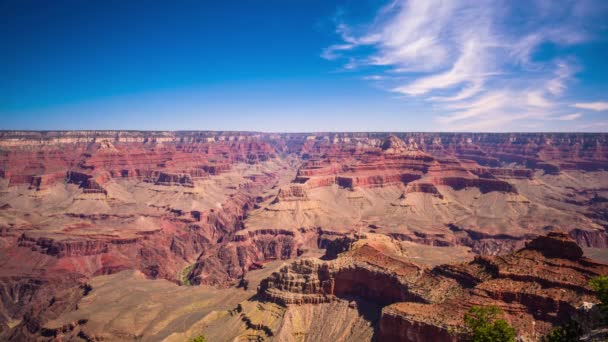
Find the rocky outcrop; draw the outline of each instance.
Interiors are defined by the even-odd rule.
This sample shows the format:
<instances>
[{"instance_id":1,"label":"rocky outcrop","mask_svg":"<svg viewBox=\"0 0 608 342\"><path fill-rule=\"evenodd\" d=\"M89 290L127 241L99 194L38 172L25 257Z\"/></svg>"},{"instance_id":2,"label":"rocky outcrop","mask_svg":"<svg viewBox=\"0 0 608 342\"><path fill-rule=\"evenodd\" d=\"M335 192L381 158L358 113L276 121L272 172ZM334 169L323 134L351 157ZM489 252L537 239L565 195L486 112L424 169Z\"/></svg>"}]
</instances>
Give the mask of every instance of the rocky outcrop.
<instances>
[{"instance_id":1,"label":"rocky outcrop","mask_svg":"<svg viewBox=\"0 0 608 342\"><path fill-rule=\"evenodd\" d=\"M258 268L266 262L292 259L302 254L302 249L314 244L314 239L317 234L316 230L295 232L289 230L275 229L259 229L257 230L239 231L232 235L231 239L202 253L196 262L190 276L190 281L195 284L203 284L222 285L228 283L233 283L249 271Z\"/></svg>"},{"instance_id":2,"label":"rocky outcrop","mask_svg":"<svg viewBox=\"0 0 608 342\"><path fill-rule=\"evenodd\" d=\"M430 194L435 197L442 199L443 199L443 195L439 192L435 185L431 183L415 182L413 182L408 184L405 190L404 195L411 193L423 193Z\"/></svg>"},{"instance_id":3,"label":"rocky outcrop","mask_svg":"<svg viewBox=\"0 0 608 342\"><path fill-rule=\"evenodd\" d=\"M3 340L11 340L20 341L32 339L32 333L41 332L44 321L41 317L54 318L65 312L75 310L79 300L90 292L90 286L77 274L64 274L59 277L55 275L37 276L17 276L3 275L0 279L0 307L3 313L10 317L20 317L13 328L0 331L0 335ZM0 315L0 325L5 324L3 315Z\"/></svg>"},{"instance_id":4,"label":"rocky outcrop","mask_svg":"<svg viewBox=\"0 0 608 342\"><path fill-rule=\"evenodd\" d=\"M393 135L389 135L381 145L381 149L386 153L399 153L405 151L408 147L402 140L397 137Z\"/></svg>"},{"instance_id":5,"label":"rocky outcrop","mask_svg":"<svg viewBox=\"0 0 608 342\"><path fill-rule=\"evenodd\" d=\"M19 241L19 246L30 248L33 250L53 256L60 257L86 256L104 253L108 252L108 242L97 240L67 240L59 241L48 238L41 237L36 239L23 234Z\"/></svg>"},{"instance_id":6,"label":"rocky outcrop","mask_svg":"<svg viewBox=\"0 0 608 342\"><path fill-rule=\"evenodd\" d=\"M340 176L336 177L336 183L340 186L346 188L353 189L357 187L382 187L391 184L407 183L416 180L420 178L420 175L407 173L399 174L387 174L359 176Z\"/></svg>"},{"instance_id":7,"label":"rocky outcrop","mask_svg":"<svg viewBox=\"0 0 608 342\"><path fill-rule=\"evenodd\" d=\"M412 303L406 306L400 303L387 306L383 308L379 325L379 339L390 341L426 341L449 342L456 342L460 340L458 335L454 332L457 327L454 319L450 320L446 315L438 316L434 324L429 324L425 322L421 322L414 318L408 320L408 315L414 306L419 311L424 311L428 305L417 305ZM448 321L453 325L448 325Z\"/></svg>"},{"instance_id":8,"label":"rocky outcrop","mask_svg":"<svg viewBox=\"0 0 608 342\"><path fill-rule=\"evenodd\" d=\"M231 167L232 166L228 163L218 163L220 164L203 165L201 168L205 171L211 175L216 175L220 174L224 172L230 171Z\"/></svg>"},{"instance_id":9,"label":"rocky outcrop","mask_svg":"<svg viewBox=\"0 0 608 342\"><path fill-rule=\"evenodd\" d=\"M505 181L488 179L478 178L449 177L448 177L434 178L432 182L437 185L446 185L458 190L469 188L478 188L482 193L486 193L494 191L514 193L517 193L515 186Z\"/></svg>"},{"instance_id":10,"label":"rocky outcrop","mask_svg":"<svg viewBox=\"0 0 608 342\"><path fill-rule=\"evenodd\" d=\"M193 187L194 185L192 180L189 174L176 174L170 173L160 172L157 179L155 180L154 184L159 185L174 186L178 186Z\"/></svg>"},{"instance_id":11,"label":"rocky outcrop","mask_svg":"<svg viewBox=\"0 0 608 342\"><path fill-rule=\"evenodd\" d=\"M572 229L568 235L577 242L578 245L585 247L608 248L608 233L604 230L594 230L594 231L578 229Z\"/></svg>"},{"instance_id":12,"label":"rocky outcrop","mask_svg":"<svg viewBox=\"0 0 608 342\"><path fill-rule=\"evenodd\" d=\"M59 182L63 181L65 174L62 172L54 172L56 173L47 174L36 176L32 176L31 179L29 188L38 191L47 189L51 186Z\"/></svg>"},{"instance_id":13,"label":"rocky outcrop","mask_svg":"<svg viewBox=\"0 0 608 342\"><path fill-rule=\"evenodd\" d=\"M593 302L597 300L588 285L589 279L599 274L608 274L608 265L599 264L583 257L580 247L564 233L554 233L533 240L518 252L498 257L478 257L470 263L438 266L430 269L402 260L387 245L383 248L375 242L364 237L358 240L341 241L351 247L332 260L302 260L290 264L263 281L258 289L259 296L282 305L316 304L347 298L365 298L384 305L379 325L378 338L385 340L416 341L459 341L464 313L471 305L496 305L505 312L505 319L515 326L520 337L529 338L548 331L553 325L565 322L575 315L583 302ZM537 321L535 326L530 325L530 321Z\"/></svg>"},{"instance_id":14,"label":"rocky outcrop","mask_svg":"<svg viewBox=\"0 0 608 342\"><path fill-rule=\"evenodd\" d=\"M533 177L534 172L530 169L524 169L496 168L477 168L470 171L482 178L494 178L517 179L529 179Z\"/></svg>"},{"instance_id":15,"label":"rocky outcrop","mask_svg":"<svg viewBox=\"0 0 608 342\"><path fill-rule=\"evenodd\" d=\"M386 254L376 247L365 243L360 240L363 244L342 254L339 258L328 261L323 261L310 259L294 262L275 273L261 283L257 293L279 304L295 304L329 302L335 298L354 297L364 298L377 303L387 304L404 301L423 302L433 302L438 294L431 294L420 290L418 284L427 283L433 283L439 287L443 286L426 275L420 266L391 255Z\"/></svg>"},{"instance_id":16,"label":"rocky outcrop","mask_svg":"<svg viewBox=\"0 0 608 342\"><path fill-rule=\"evenodd\" d=\"M567 233L553 232L545 236L538 237L527 244L526 248L532 250L536 250L542 253L545 257L554 258L563 258L577 260L583 256L583 252L576 242L570 238Z\"/></svg>"},{"instance_id":17,"label":"rocky outcrop","mask_svg":"<svg viewBox=\"0 0 608 342\"><path fill-rule=\"evenodd\" d=\"M74 171L68 171L66 179L67 179L67 183L79 185L83 192L83 193L87 193L91 194L96 193L107 195L107 191L99 184L97 180L93 179L94 176Z\"/></svg>"},{"instance_id":18,"label":"rocky outcrop","mask_svg":"<svg viewBox=\"0 0 608 342\"><path fill-rule=\"evenodd\" d=\"M277 203L283 201L308 201L308 196L305 187L297 184L294 184L289 186L281 188L279 191L274 203Z\"/></svg>"}]
</instances>

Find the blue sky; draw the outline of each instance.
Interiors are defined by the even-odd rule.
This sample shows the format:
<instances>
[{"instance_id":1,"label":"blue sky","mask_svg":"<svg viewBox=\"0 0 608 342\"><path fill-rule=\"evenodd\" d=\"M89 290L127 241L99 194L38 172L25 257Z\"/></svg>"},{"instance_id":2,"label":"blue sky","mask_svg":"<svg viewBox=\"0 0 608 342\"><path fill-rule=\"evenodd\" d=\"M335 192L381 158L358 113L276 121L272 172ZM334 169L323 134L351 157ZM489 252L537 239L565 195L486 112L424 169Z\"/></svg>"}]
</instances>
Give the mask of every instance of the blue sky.
<instances>
[{"instance_id":1,"label":"blue sky","mask_svg":"<svg viewBox=\"0 0 608 342\"><path fill-rule=\"evenodd\" d=\"M608 131L608 1L555 1L551 0L515 1L424 0L416 1L345 0L180 1L66 1L0 0L0 129L92 129L314 131Z\"/></svg>"}]
</instances>

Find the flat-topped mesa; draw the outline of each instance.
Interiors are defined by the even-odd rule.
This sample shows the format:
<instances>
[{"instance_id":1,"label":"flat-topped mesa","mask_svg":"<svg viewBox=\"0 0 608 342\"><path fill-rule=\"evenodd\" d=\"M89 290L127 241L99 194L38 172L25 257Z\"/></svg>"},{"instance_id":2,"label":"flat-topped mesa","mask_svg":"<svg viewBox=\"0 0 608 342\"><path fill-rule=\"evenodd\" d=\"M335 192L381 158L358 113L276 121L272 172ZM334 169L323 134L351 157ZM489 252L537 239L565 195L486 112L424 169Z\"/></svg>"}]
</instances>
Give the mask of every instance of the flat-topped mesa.
<instances>
[{"instance_id":1,"label":"flat-topped mesa","mask_svg":"<svg viewBox=\"0 0 608 342\"><path fill-rule=\"evenodd\" d=\"M184 173L176 174L172 173L160 172L157 178L154 183L156 185L175 186L194 187L194 185L191 176L188 174L182 174Z\"/></svg>"},{"instance_id":2,"label":"flat-topped mesa","mask_svg":"<svg viewBox=\"0 0 608 342\"><path fill-rule=\"evenodd\" d=\"M502 180L492 179L476 178L454 177L446 176L448 177L439 177L432 179L432 183L438 185L444 185L452 187L455 190L460 190L468 188L478 188L482 194L494 191L510 193L517 193L517 190L514 185Z\"/></svg>"},{"instance_id":3,"label":"flat-topped mesa","mask_svg":"<svg viewBox=\"0 0 608 342\"><path fill-rule=\"evenodd\" d=\"M264 208L269 211L289 211L293 212L299 210L303 211L319 209L319 202L315 200L310 200L307 193L307 186L302 184L291 184L281 188L275 198L268 207Z\"/></svg>"},{"instance_id":4,"label":"flat-topped mesa","mask_svg":"<svg viewBox=\"0 0 608 342\"><path fill-rule=\"evenodd\" d=\"M109 240L94 240L82 239L56 240L49 238L34 238L24 234L18 239L18 246L30 248L33 251L57 257L73 257L94 255L106 253L108 252L111 241Z\"/></svg>"},{"instance_id":5,"label":"flat-topped mesa","mask_svg":"<svg viewBox=\"0 0 608 342\"><path fill-rule=\"evenodd\" d=\"M274 203L285 201L305 201L309 200L306 190L305 186L298 184L292 184L287 186L280 189L277 196L273 202Z\"/></svg>"},{"instance_id":6,"label":"flat-topped mesa","mask_svg":"<svg viewBox=\"0 0 608 342\"><path fill-rule=\"evenodd\" d=\"M530 169L521 169L499 168L475 168L470 171L477 175L481 178L491 178L524 179L532 179L534 171Z\"/></svg>"},{"instance_id":7,"label":"flat-topped mesa","mask_svg":"<svg viewBox=\"0 0 608 342\"><path fill-rule=\"evenodd\" d=\"M477 164L465 161L461 161L454 159L440 159L435 163L431 164L424 177L424 181L432 184L449 186L455 190L460 190L468 188L478 188L482 193L486 193L494 191L512 193L517 193L515 186L507 181L494 176L490 172L488 168L481 172ZM501 173L501 170L496 173Z\"/></svg>"},{"instance_id":8,"label":"flat-topped mesa","mask_svg":"<svg viewBox=\"0 0 608 342\"><path fill-rule=\"evenodd\" d=\"M99 184L98 180L94 179L92 175L87 174L74 171L68 171L66 177L67 183L79 185L83 192L89 194L103 194L107 195L107 191Z\"/></svg>"},{"instance_id":9,"label":"flat-topped mesa","mask_svg":"<svg viewBox=\"0 0 608 342\"><path fill-rule=\"evenodd\" d=\"M575 260L580 259L583 255L583 249L573 240L572 240L568 234L564 232L552 232L545 236L539 237L533 240L526 245L527 249L539 251L545 256L551 258L563 258Z\"/></svg>"},{"instance_id":10,"label":"flat-topped mesa","mask_svg":"<svg viewBox=\"0 0 608 342\"><path fill-rule=\"evenodd\" d=\"M404 199L407 194L414 193L426 193L438 198L443 199L443 195L439 192L435 185L431 183L421 182L415 182L408 183L405 190L400 199Z\"/></svg>"},{"instance_id":11,"label":"flat-topped mesa","mask_svg":"<svg viewBox=\"0 0 608 342\"><path fill-rule=\"evenodd\" d=\"M299 177L324 176L328 176L337 174L341 172L344 166L337 163L327 163L317 160L309 160L304 163L298 170L297 175Z\"/></svg>"},{"instance_id":12,"label":"flat-topped mesa","mask_svg":"<svg viewBox=\"0 0 608 342\"><path fill-rule=\"evenodd\" d=\"M390 204L393 206L402 207L416 207L420 205L419 202L422 197L429 196L433 205L438 204L444 205L450 203L439 191L434 184L421 181L415 181L407 184L406 188L398 199Z\"/></svg>"},{"instance_id":13,"label":"flat-topped mesa","mask_svg":"<svg viewBox=\"0 0 608 342\"><path fill-rule=\"evenodd\" d=\"M64 180L65 178L65 172L56 172L54 173L41 175L39 176L31 176L31 179L29 189L38 190L38 191L47 189L51 186Z\"/></svg>"},{"instance_id":14,"label":"flat-topped mesa","mask_svg":"<svg viewBox=\"0 0 608 342\"><path fill-rule=\"evenodd\" d=\"M217 163L213 164L205 165L201 166L202 169L211 175L218 175L222 173L227 172L231 170L231 165L228 163Z\"/></svg>"},{"instance_id":15,"label":"flat-topped mesa","mask_svg":"<svg viewBox=\"0 0 608 342\"><path fill-rule=\"evenodd\" d=\"M345 175L336 177L336 183L341 187L351 189L358 187L383 187L392 184L406 184L415 180L420 179L421 175L413 172L406 172L402 173L378 173L363 175Z\"/></svg>"}]
</instances>

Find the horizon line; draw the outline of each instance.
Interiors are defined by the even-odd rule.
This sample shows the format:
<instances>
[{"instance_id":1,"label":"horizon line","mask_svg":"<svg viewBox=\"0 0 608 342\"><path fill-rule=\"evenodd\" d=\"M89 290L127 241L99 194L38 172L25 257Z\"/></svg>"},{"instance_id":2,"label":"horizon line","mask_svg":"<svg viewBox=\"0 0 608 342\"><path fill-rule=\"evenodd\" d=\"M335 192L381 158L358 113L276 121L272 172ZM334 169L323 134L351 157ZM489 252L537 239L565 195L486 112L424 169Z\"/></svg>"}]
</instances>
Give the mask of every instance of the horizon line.
<instances>
[{"instance_id":1,"label":"horizon line","mask_svg":"<svg viewBox=\"0 0 608 342\"><path fill-rule=\"evenodd\" d=\"M153 133L159 133L163 132L174 133L188 132L197 133L236 133L259 134L347 134L389 134L393 133L397 134L404 133L449 134L570 134L574 133L579 134L608 134L608 131L270 131L236 130L159 130L134 129L52 129L46 130L24 129L0 129L0 133L13 133L27 132L50 133L75 132L130 132Z\"/></svg>"}]
</instances>

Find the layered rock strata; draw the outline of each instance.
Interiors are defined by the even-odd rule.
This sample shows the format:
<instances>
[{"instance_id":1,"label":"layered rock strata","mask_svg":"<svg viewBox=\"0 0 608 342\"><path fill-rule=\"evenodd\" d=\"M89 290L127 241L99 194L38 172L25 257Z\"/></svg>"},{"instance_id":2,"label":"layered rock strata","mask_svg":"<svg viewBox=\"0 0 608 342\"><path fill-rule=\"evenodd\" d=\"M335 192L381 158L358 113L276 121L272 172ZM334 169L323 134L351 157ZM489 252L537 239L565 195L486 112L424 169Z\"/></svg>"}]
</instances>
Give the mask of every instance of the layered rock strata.
<instances>
[{"instance_id":1,"label":"layered rock strata","mask_svg":"<svg viewBox=\"0 0 608 342\"><path fill-rule=\"evenodd\" d=\"M506 320L516 328L520 337L536 340L555 325L563 324L578 314L578 308L586 302L593 303L598 301L588 283L595 276L608 274L608 266L583 257L581 248L564 233L551 233L528 242L526 247L514 253L499 257L478 257L472 262L461 264L449 264L428 268L404 260L402 256L388 245L365 237L349 242L350 249L331 261L305 260L291 263L262 282L258 290L262 298L283 305L317 304L344 299L361 298L384 304L379 325L378 337L383 340L414 341L454 341L459 340L465 312L473 305L495 305L504 311Z\"/></svg>"}]
</instances>

